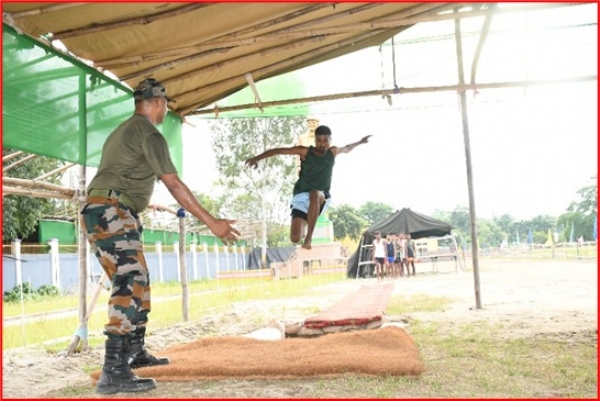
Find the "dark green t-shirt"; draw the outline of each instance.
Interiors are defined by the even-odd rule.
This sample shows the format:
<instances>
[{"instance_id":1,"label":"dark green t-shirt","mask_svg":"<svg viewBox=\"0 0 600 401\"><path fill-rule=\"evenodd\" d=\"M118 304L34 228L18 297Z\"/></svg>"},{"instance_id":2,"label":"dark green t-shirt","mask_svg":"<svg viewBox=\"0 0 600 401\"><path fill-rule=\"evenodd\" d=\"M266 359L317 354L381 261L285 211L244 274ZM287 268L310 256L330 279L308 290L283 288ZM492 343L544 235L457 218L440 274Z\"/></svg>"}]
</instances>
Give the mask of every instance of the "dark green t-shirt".
<instances>
[{"instance_id":1,"label":"dark green t-shirt","mask_svg":"<svg viewBox=\"0 0 600 401\"><path fill-rule=\"evenodd\" d=\"M306 156L301 162L300 176L294 187L293 195L304 192L309 192L312 190L317 190L326 192L330 191L332 176L332 172L335 162L335 158L329 148L323 157L314 152L315 146L310 146Z\"/></svg>"},{"instance_id":2,"label":"dark green t-shirt","mask_svg":"<svg viewBox=\"0 0 600 401\"><path fill-rule=\"evenodd\" d=\"M134 114L111 133L104 144L99 168L97 173L88 186L88 192L92 189L110 189L119 190L128 196L135 205L138 212L144 210L148 205L153 192L156 178L163 174L178 173L171 159L166 140L153 124L145 117L138 114Z\"/></svg>"}]
</instances>

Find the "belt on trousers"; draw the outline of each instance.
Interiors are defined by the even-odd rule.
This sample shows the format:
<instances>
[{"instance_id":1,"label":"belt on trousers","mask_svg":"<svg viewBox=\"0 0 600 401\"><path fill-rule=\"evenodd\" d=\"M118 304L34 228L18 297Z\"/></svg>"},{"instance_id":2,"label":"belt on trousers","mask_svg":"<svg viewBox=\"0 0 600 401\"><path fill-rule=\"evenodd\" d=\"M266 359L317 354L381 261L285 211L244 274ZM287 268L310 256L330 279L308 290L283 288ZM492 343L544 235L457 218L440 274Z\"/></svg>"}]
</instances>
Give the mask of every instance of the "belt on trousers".
<instances>
[{"instance_id":1,"label":"belt on trousers","mask_svg":"<svg viewBox=\"0 0 600 401\"><path fill-rule=\"evenodd\" d=\"M88 192L88 198L95 197L102 197L112 199L117 199L119 203L131 209L135 212L137 212L135 205L131 199L125 194L118 190L114 190L110 189L111 190L99 189L93 189Z\"/></svg>"}]
</instances>

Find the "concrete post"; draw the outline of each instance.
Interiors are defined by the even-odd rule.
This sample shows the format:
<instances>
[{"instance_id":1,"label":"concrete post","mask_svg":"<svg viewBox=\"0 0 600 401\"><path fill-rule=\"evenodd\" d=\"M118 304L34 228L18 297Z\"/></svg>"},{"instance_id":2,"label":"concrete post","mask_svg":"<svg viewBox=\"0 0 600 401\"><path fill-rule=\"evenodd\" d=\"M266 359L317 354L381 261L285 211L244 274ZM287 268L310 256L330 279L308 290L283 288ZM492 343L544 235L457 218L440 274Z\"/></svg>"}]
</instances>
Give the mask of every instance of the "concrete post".
<instances>
[{"instance_id":1,"label":"concrete post","mask_svg":"<svg viewBox=\"0 0 600 401\"><path fill-rule=\"evenodd\" d=\"M176 258L176 266L180 267L180 254L178 248L179 250L179 241L174 241L173 244L173 248ZM179 283L181 283L181 279L180 274L177 274L177 279Z\"/></svg>"},{"instance_id":2,"label":"concrete post","mask_svg":"<svg viewBox=\"0 0 600 401\"><path fill-rule=\"evenodd\" d=\"M208 252L208 247L207 243L203 243L202 246L203 246L203 250L205 257L205 263L206 279L210 279L209 265Z\"/></svg>"},{"instance_id":3,"label":"concrete post","mask_svg":"<svg viewBox=\"0 0 600 401\"><path fill-rule=\"evenodd\" d=\"M16 286L21 285L23 281L22 278L22 273L21 250L21 239L16 238L11 241L11 250L12 254L15 259L15 270Z\"/></svg>"},{"instance_id":4,"label":"concrete post","mask_svg":"<svg viewBox=\"0 0 600 401\"><path fill-rule=\"evenodd\" d=\"M58 238L52 238L47 242L50 247L50 260L51 264L52 284L54 286L61 290L60 275L59 257Z\"/></svg>"},{"instance_id":5,"label":"concrete post","mask_svg":"<svg viewBox=\"0 0 600 401\"><path fill-rule=\"evenodd\" d=\"M196 248L197 244L193 241L190 245L190 250L192 257L193 274L193 278L194 280L198 280L198 274L197 255Z\"/></svg>"},{"instance_id":6,"label":"concrete post","mask_svg":"<svg viewBox=\"0 0 600 401\"><path fill-rule=\"evenodd\" d=\"M158 255L158 262L159 278L159 282L164 282L163 267L162 250L162 246L161 241L157 241L155 242L157 257Z\"/></svg>"}]
</instances>

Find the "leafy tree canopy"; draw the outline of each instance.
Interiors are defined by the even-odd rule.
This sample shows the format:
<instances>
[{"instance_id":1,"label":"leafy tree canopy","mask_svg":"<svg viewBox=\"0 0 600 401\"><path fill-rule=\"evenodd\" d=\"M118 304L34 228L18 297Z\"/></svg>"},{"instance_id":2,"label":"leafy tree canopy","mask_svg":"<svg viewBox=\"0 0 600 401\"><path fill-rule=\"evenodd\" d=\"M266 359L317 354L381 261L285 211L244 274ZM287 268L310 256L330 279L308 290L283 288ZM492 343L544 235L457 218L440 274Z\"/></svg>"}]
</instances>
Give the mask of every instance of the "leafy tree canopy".
<instances>
[{"instance_id":1,"label":"leafy tree canopy","mask_svg":"<svg viewBox=\"0 0 600 401\"><path fill-rule=\"evenodd\" d=\"M394 208L390 205L378 202L367 202L360 206L358 211L361 216L366 220L369 226L382 220L390 216L393 212Z\"/></svg>"},{"instance_id":2,"label":"leafy tree canopy","mask_svg":"<svg viewBox=\"0 0 600 401\"><path fill-rule=\"evenodd\" d=\"M43 198L38 198L16 195L3 196L3 214L2 218L3 242L9 242L15 238L23 239L28 237L35 231L39 220L46 214L53 214L55 204L52 200ZM64 163L55 159L40 156L24 161L24 158L28 156L27 154L22 154L3 162L3 168L13 165L15 165L3 174L8 177L23 179L34 179L41 176L62 166ZM45 180L47 182L56 184L60 184L60 175L58 174ZM3 157L15 153L14 149L3 148ZM16 164L20 161L23 161L21 164Z\"/></svg>"}]
</instances>

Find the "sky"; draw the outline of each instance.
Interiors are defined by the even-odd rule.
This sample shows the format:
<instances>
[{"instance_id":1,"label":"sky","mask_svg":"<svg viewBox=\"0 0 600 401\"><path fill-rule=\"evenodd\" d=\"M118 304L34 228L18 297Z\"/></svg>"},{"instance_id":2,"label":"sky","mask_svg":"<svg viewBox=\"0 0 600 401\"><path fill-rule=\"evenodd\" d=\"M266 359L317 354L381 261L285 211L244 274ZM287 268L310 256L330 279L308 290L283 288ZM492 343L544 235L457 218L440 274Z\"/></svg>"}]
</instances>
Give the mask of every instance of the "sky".
<instances>
[{"instance_id":1,"label":"sky","mask_svg":"<svg viewBox=\"0 0 600 401\"><path fill-rule=\"evenodd\" d=\"M578 196L576 191L595 182L590 178L597 174L597 109L597 79L580 83L481 90L467 93L467 109L475 205L478 218L490 218L506 214L525 220L540 215L560 216ZM334 206L346 203L358 208L367 201L389 204L395 209L408 208L429 215L437 210L452 211L458 206L469 206L464 135L458 94L454 92L431 92L421 94L403 93L392 96L392 105L378 96L309 104L310 116L333 129L333 145L341 146L357 141L365 135L373 135L369 143L336 158L331 192ZM597 75L597 7L596 3L537 12L499 15L494 18L477 67L477 83L556 79ZM365 90L455 85L458 81L453 21L418 24L396 36L393 54L390 42L295 72L306 86L306 96L312 96ZM182 178L192 190L214 194L217 175L211 145L210 120L196 118L183 126L184 168ZM462 21L465 80L470 80L471 66L483 19L473 18ZM154 201L173 203L165 188L158 186Z\"/></svg>"}]
</instances>

